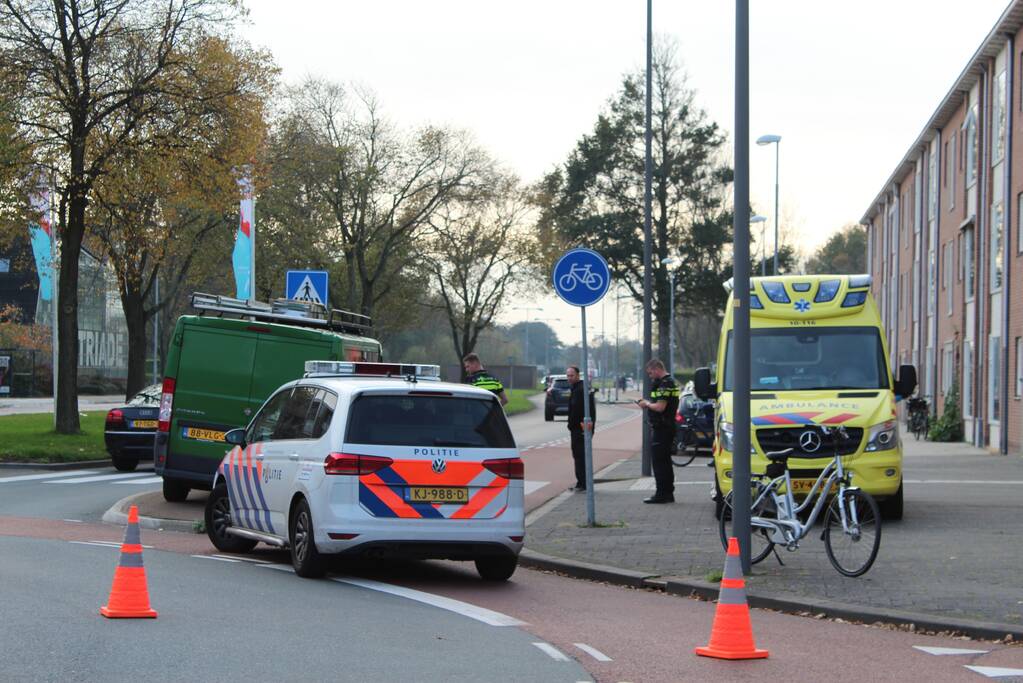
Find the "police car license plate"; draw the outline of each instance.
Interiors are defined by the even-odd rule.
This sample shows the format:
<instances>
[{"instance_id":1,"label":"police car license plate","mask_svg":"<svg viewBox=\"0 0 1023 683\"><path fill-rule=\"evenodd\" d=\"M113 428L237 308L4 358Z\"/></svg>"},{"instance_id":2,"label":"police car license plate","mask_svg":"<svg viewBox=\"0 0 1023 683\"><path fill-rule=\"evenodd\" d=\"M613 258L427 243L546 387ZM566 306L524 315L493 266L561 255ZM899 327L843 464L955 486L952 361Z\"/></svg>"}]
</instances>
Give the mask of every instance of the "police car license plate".
<instances>
[{"instance_id":1,"label":"police car license plate","mask_svg":"<svg viewBox=\"0 0 1023 683\"><path fill-rule=\"evenodd\" d=\"M158 424L157 420L134 420L132 423L132 428L139 429L153 429L157 428Z\"/></svg>"},{"instance_id":2,"label":"police car license plate","mask_svg":"<svg viewBox=\"0 0 1023 683\"><path fill-rule=\"evenodd\" d=\"M442 503L467 503L469 499L469 492L467 487L418 487L414 486L409 488L408 498L409 502Z\"/></svg>"},{"instance_id":3,"label":"police car license plate","mask_svg":"<svg viewBox=\"0 0 1023 683\"><path fill-rule=\"evenodd\" d=\"M794 479L791 481L793 493L809 493L816 481L811 479ZM830 493L831 494L837 493L838 486L837 482L832 485Z\"/></svg>"},{"instance_id":4,"label":"police car license plate","mask_svg":"<svg viewBox=\"0 0 1023 683\"><path fill-rule=\"evenodd\" d=\"M225 442L225 432L216 430L188 427L183 430L186 438L208 441L221 442Z\"/></svg>"}]
</instances>

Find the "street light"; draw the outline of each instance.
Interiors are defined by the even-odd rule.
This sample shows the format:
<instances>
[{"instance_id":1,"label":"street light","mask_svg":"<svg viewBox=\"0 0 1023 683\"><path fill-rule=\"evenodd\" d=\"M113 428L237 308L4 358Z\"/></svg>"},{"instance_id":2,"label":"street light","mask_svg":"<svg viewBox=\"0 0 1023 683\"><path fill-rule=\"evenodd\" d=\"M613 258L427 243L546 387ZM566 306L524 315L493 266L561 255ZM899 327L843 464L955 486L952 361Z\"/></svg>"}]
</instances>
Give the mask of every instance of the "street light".
<instances>
[{"instance_id":1,"label":"street light","mask_svg":"<svg viewBox=\"0 0 1023 683\"><path fill-rule=\"evenodd\" d=\"M776 150L775 200L774 243L773 276L778 274L778 225L779 203L779 160L781 135L769 135L760 136L755 143L759 146L764 146L770 144L775 144Z\"/></svg>"},{"instance_id":2,"label":"street light","mask_svg":"<svg viewBox=\"0 0 1023 683\"><path fill-rule=\"evenodd\" d=\"M550 327L548 323L556 321L560 323L561 319L556 317L552 318L536 318L535 321L543 322L545 325L545 336L546 340L545 345L545 368L548 374L550 374L549 354L550 344Z\"/></svg>"},{"instance_id":3,"label":"street light","mask_svg":"<svg viewBox=\"0 0 1023 683\"><path fill-rule=\"evenodd\" d=\"M674 325L675 321L674 310L674 286L675 270L677 266L681 264L680 260L674 257L668 257L661 262L668 270L670 282L669 333L669 343L668 374L673 376L673 361L675 354L675 338Z\"/></svg>"},{"instance_id":4,"label":"street light","mask_svg":"<svg viewBox=\"0 0 1023 683\"><path fill-rule=\"evenodd\" d=\"M766 227L765 225L762 228L762 234L761 245L762 253L761 258L762 276L766 276L766 244L765 246L766 235L765 231ZM767 218L761 215L755 215L750 218L750 225L758 223L763 224L767 221Z\"/></svg>"}]
</instances>

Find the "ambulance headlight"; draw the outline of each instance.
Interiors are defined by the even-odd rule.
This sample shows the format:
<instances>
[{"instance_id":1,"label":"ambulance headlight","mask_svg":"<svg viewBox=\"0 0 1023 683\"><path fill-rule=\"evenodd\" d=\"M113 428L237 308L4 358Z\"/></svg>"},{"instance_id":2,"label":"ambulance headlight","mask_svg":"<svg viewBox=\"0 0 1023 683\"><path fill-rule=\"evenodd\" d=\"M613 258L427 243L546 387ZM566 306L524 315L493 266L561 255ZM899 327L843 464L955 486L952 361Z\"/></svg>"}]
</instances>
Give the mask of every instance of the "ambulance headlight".
<instances>
[{"instance_id":1,"label":"ambulance headlight","mask_svg":"<svg viewBox=\"0 0 1023 683\"><path fill-rule=\"evenodd\" d=\"M896 421L892 420L871 427L868 433L868 438L865 452L876 452L894 449L898 445L897 430L897 425Z\"/></svg>"},{"instance_id":2,"label":"ambulance headlight","mask_svg":"<svg viewBox=\"0 0 1023 683\"><path fill-rule=\"evenodd\" d=\"M721 422L718 435L720 444L723 450L734 453L734 428L732 423L726 422ZM751 439L750 448L750 455L756 454Z\"/></svg>"}]
</instances>

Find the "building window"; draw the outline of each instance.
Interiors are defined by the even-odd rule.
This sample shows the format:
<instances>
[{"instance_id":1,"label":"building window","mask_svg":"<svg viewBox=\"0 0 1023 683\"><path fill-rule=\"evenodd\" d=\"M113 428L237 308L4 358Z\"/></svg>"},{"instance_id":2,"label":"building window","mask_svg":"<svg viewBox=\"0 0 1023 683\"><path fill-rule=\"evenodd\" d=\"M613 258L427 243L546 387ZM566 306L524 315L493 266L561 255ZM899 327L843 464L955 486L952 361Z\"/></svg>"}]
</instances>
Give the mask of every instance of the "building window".
<instances>
[{"instance_id":1,"label":"building window","mask_svg":"<svg viewBox=\"0 0 1023 683\"><path fill-rule=\"evenodd\" d=\"M962 389L961 393L963 398L963 415L967 417L973 417L973 354L971 342L963 342L963 376Z\"/></svg>"},{"instance_id":2,"label":"building window","mask_svg":"<svg viewBox=\"0 0 1023 683\"><path fill-rule=\"evenodd\" d=\"M962 257L963 261L962 265L963 275L965 280L964 285L964 295L966 300L970 301L974 298L975 290L974 238L974 230L972 226L963 230L963 237L962 241L964 246Z\"/></svg>"},{"instance_id":3,"label":"building window","mask_svg":"<svg viewBox=\"0 0 1023 683\"><path fill-rule=\"evenodd\" d=\"M938 185L937 178L937 167L936 156L933 152L928 155L928 219L932 220L936 217L937 211L937 189ZM938 148L936 145L931 148L936 151Z\"/></svg>"},{"instance_id":4,"label":"building window","mask_svg":"<svg viewBox=\"0 0 1023 683\"><path fill-rule=\"evenodd\" d=\"M951 343L947 343L943 349L942 368L942 378L941 385L943 395L948 393L954 380L954 348Z\"/></svg>"},{"instance_id":5,"label":"building window","mask_svg":"<svg viewBox=\"0 0 1023 683\"><path fill-rule=\"evenodd\" d=\"M1023 254L1023 214L1020 213L1023 211L1023 193L1019 193L1017 197L1017 254Z\"/></svg>"},{"instance_id":6,"label":"building window","mask_svg":"<svg viewBox=\"0 0 1023 683\"><path fill-rule=\"evenodd\" d=\"M1000 290L1003 277L1003 246L1004 224L1003 208L1000 201L991 208L991 244L990 287L992 292Z\"/></svg>"},{"instance_id":7,"label":"building window","mask_svg":"<svg viewBox=\"0 0 1023 683\"><path fill-rule=\"evenodd\" d=\"M1023 338L1015 337L1015 383L1014 396L1017 400L1023 397Z\"/></svg>"},{"instance_id":8,"label":"building window","mask_svg":"<svg viewBox=\"0 0 1023 683\"><path fill-rule=\"evenodd\" d=\"M936 276L937 254L936 249L932 246L929 251L928 258L928 281L927 312L929 316L933 316L936 312L937 288Z\"/></svg>"},{"instance_id":9,"label":"building window","mask_svg":"<svg viewBox=\"0 0 1023 683\"><path fill-rule=\"evenodd\" d=\"M953 242L951 241L943 246L944 257L943 258L944 263L943 268L943 282L942 287L945 291L947 315L951 317L953 310L953 256L954 252L953 247Z\"/></svg>"},{"instance_id":10,"label":"building window","mask_svg":"<svg viewBox=\"0 0 1023 683\"><path fill-rule=\"evenodd\" d=\"M996 76L994 84L994 100L993 105L994 127L994 152L992 162L992 167L1004 159L1006 144L1006 108L1005 104L1006 92L1006 74L1004 70Z\"/></svg>"},{"instance_id":11,"label":"building window","mask_svg":"<svg viewBox=\"0 0 1023 683\"><path fill-rule=\"evenodd\" d=\"M1000 369L1001 354L1000 349L1000 337L992 336L989 340L988 375L988 421L992 423L1000 423L1001 392L1000 387L1001 374Z\"/></svg>"},{"instance_id":12,"label":"building window","mask_svg":"<svg viewBox=\"0 0 1023 683\"><path fill-rule=\"evenodd\" d=\"M957 133L953 132L951 140L951 153L947 155L946 162L947 185L949 189L947 193L949 210L954 209L955 205L956 168L957 150Z\"/></svg>"},{"instance_id":13,"label":"building window","mask_svg":"<svg viewBox=\"0 0 1023 683\"><path fill-rule=\"evenodd\" d=\"M978 142L976 114L977 108L975 104L970 110L967 119L965 129L964 147L966 166L965 170L966 176L965 185L967 189L971 188L976 182L977 178L977 162Z\"/></svg>"}]
</instances>

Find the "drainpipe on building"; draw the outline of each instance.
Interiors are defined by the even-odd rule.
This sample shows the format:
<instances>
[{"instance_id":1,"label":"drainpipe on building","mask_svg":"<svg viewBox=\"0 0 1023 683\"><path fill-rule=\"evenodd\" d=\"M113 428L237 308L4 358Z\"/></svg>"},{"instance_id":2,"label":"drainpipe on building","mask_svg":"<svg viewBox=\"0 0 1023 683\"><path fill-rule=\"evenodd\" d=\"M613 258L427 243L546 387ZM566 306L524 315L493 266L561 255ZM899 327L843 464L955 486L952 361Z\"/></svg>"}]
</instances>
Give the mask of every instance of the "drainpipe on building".
<instances>
[{"instance_id":1,"label":"drainpipe on building","mask_svg":"<svg viewBox=\"0 0 1023 683\"><path fill-rule=\"evenodd\" d=\"M1010 34L1006 36L1008 41L1008 57L1006 61L1006 100L1004 104L1006 113L1006 142L1004 160L1004 183L1003 194L1005 198L1003 210L1003 237L1001 246L1003 253L1002 318L1002 372L1000 414L1001 427L1000 434L1000 452L1004 455L1008 454L1009 408L1009 330L1010 316L1009 297L1011 268L1010 247L1012 243L1012 219L1013 215L1011 183L1013 126L1014 110L1012 105L1015 79L1015 45L1014 35Z\"/></svg>"},{"instance_id":2,"label":"drainpipe on building","mask_svg":"<svg viewBox=\"0 0 1023 683\"><path fill-rule=\"evenodd\" d=\"M933 384L934 396L931 397L933 414L937 416L937 403L936 396L941 392L937 379L940 353L938 344L939 336L941 301L941 281L943 265L943 258L940 223L942 214L941 207L941 170L945 161L942 156L942 132L939 128L936 132L936 154L937 158L934 166L937 177L935 184L936 190L935 206L936 208L934 236L935 242L935 291L934 328L932 338L932 344L934 351L934 358L933 371L935 375L935 380Z\"/></svg>"},{"instance_id":3,"label":"drainpipe on building","mask_svg":"<svg viewBox=\"0 0 1023 683\"><path fill-rule=\"evenodd\" d=\"M978 238L978 281L977 295L983 290L985 295L977 297L978 308L975 337L979 342L976 356L976 365L980 372L974 372L974 383L977 390L974 395L980 399L977 412L980 418L975 421L974 436L974 446L987 449L987 436L989 432L987 348L990 340L989 309L990 285L988 267L990 258L988 232L990 166L989 124L991 100L989 82L991 68L986 64L982 69L979 98L980 114L977 118L978 132L980 143L980 155L977 182L977 196L976 214Z\"/></svg>"}]
</instances>

